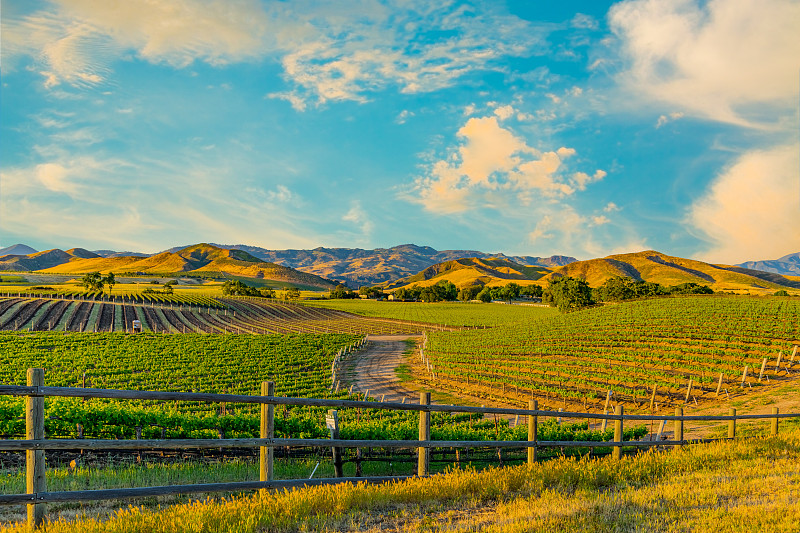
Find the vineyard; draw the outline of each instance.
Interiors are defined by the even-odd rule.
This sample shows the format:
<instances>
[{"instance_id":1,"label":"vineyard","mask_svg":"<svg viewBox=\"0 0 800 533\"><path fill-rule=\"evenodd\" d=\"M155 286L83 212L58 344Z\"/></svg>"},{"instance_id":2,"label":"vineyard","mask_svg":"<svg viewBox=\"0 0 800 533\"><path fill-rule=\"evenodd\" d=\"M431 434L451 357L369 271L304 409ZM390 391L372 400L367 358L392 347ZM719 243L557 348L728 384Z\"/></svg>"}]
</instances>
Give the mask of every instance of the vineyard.
<instances>
[{"instance_id":1,"label":"vineyard","mask_svg":"<svg viewBox=\"0 0 800 533\"><path fill-rule=\"evenodd\" d=\"M638 404L668 405L715 398L732 394L742 386L751 388L769 380L783 379L795 373L800 367L796 344L800 343L800 301L789 299L725 297L682 297L631 302L597 308L484 330L427 333L423 357L437 388L467 391L482 389L501 400L513 399L523 404L532 394L555 402L567 399L592 404L601 401L610 389L617 398Z\"/></svg>"},{"instance_id":2,"label":"vineyard","mask_svg":"<svg viewBox=\"0 0 800 533\"><path fill-rule=\"evenodd\" d=\"M0 331L131 332L133 320L140 320L144 331L160 333L186 333L190 332L215 334L230 333L268 334L321 333L380 334L409 334L432 328L429 324L414 323L362 317L338 310L313 308L292 303L256 298L216 298L194 295L148 295L109 297L82 293L78 294L36 295L0 295Z\"/></svg>"},{"instance_id":3,"label":"vineyard","mask_svg":"<svg viewBox=\"0 0 800 533\"><path fill-rule=\"evenodd\" d=\"M262 381L274 381L277 396L347 398L347 391L331 392L330 369L338 350L361 343L361 338L353 335L268 335L264 336L187 334L174 335L103 333L93 334L43 332L39 333L0 333L0 383L24 385L26 369L34 366L46 368L47 384L54 386L83 386L110 389L256 394ZM60 398L46 401L46 431L49 436L73 438L246 438L259 435L258 405L224 405L201 402L171 402L167 404L142 401L117 402ZM361 439L412 439L417 432L418 414L404 411L386 413L352 409L341 411L342 438ZM433 435L438 440L522 440L526 434L526 427L510 427L507 420L481 420L478 415L436 413L434 417ZM276 416L276 436L319 439L327 435L324 408L284 408ZM0 437L19 437L24 435L25 424L23 399L0 397ZM611 440L612 432L589 431L585 424L558 424L543 425L542 431L556 440ZM644 428L630 428L629 439L642 435Z\"/></svg>"},{"instance_id":4,"label":"vineyard","mask_svg":"<svg viewBox=\"0 0 800 533\"><path fill-rule=\"evenodd\" d=\"M366 300L319 300L305 302L303 305L349 312L368 317L410 321L419 323L438 324L454 327L493 327L514 322L528 321L556 315L558 311L547 306L518 304L510 305L496 303L492 304L451 302L423 303L419 302L397 302Z\"/></svg>"}]
</instances>

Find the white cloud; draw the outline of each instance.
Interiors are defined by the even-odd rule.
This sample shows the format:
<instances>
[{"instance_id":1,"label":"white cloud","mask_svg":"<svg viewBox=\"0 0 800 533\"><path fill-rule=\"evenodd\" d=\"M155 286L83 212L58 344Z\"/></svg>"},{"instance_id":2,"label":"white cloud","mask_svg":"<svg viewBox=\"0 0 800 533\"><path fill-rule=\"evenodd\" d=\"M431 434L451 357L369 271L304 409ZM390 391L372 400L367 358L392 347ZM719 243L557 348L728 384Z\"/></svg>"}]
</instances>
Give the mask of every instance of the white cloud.
<instances>
[{"instance_id":1,"label":"white cloud","mask_svg":"<svg viewBox=\"0 0 800 533\"><path fill-rule=\"evenodd\" d=\"M396 123L400 124L404 124L407 122L408 118L413 116L416 114L415 113L409 110L402 110L398 115L395 120Z\"/></svg>"},{"instance_id":2,"label":"white cloud","mask_svg":"<svg viewBox=\"0 0 800 533\"><path fill-rule=\"evenodd\" d=\"M794 144L763 151L753 151L743 154L735 163L716 178L703 197L694 202L688 213L687 222L695 232L709 243L709 248L697 257L704 260L717 263L738 263L744 261L777 258L797 250L800 240L800 190L798 175L800 146Z\"/></svg>"},{"instance_id":3,"label":"white cloud","mask_svg":"<svg viewBox=\"0 0 800 533\"><path fill-rule=\"evenodd\" d=\"M622 208L619 208L614 202L610 202L603 208L604 212L609 213L618 211Z\"/></svg>"},{"instance_id":4,"label":"white cloud","mask_svg":"<svg viewBox=\"0 0 800 533\"><path fill-rule=\"evenodd\" d=\"M605 177L605 171L598 170L592 176L582 173L565 176L562 168L566 159L576 155L574 148L562 147L554 151L541 151L528 145L525 141L509 129L500 126L497 116L471 117L457 134L461 142L459 146L450 148L446 156L431 164L427 176L417 179L412 194L405 196L410 200L421 204L429 211L446 214L462 212L476 206L489 207L505 201L497 201L501 194L528 206L536 196L549 200L573 194L577 189L584 190L587 184Z\"/></svg>"},{"instance_id":5,"label":"white cloud","mask_svg":"<svg viewBox=\"0 0 800 533\"><path fill-rule=\"evenodd\" d=\"M657 129L661 127L669 122L682 118L685 114L682 112L674 112L667 115L660 115L657 120L656 127Z\"/></svg>"},{"instance_id":6,"label":"white cloud","mask_svg":"<svg viewBox=\"0 0 800 533\"><path fill-rule=\"evenodd\" d=\"M296 196L291 192L289 188L284 185L279 184L274 191L267 191L267 199L272 202L285 203L291 202Z\"/></svg>"},{"instance_id":7,"label":"white cloud","mask_svg":"<svg viewBox=\"0 0 800 533\"><path fill-rule=\"evenodd\" d=\"M574 185L576 189L581 191L586 189L586 185L594 182L602 180L607 174L604 170L597 170L593 175L589 175L583 172L574 173L572 177Z\"/></svg>"},{"instance_id":8,"label":"white cloud","mask_svg":"<svg viewBox=\"0 0 800 533\"><path fill-rule=\"evenodd\" d=\"M494 113L500 120L504 120L514 115L515 111L513 107L509 105L504 105L506 106L501 106L494 109Z\"/></svg>"},{"instance_id":9,"label":"white cloud","mask_svg":"<svg viewBox=\"0 0 800 533\"><path fill-rule=\"evenodd\" d=\"M358 226L363 236L367 236L370 235L374 227L374 225L367 213L361 206L360 202L356 201L352 201L350 210L346 214L342 216L342 221L350 222Z\"/></svg>"},{"instance_id":10,"label":"white cloud","mask_svg":"<svg viewBox=\"0 0 800 533\"><path fill-rule=\"evenodd\" d=\"M604 215L600 215L596 216L591 216L591 221L592 225L597 226L598 226L610 223L610 219Z\"/></svg>"},{"instance_id":11,"label":"white cloud","mask_svg":"<svg viewBox=\"0 0 800 533\"><path fill-rule=\"evenodd\" d=\"M800 14L800 2L780 0L711 0L701 4L695 0L678 0L667 2L656 0L628 0L614 5L609 12L609 24L619 38L623 53L629 60L629 68L620 77L631 93L660 101L694 115L741 125L763 127L783 120L786 112L797 108L797 77L800 54L800 41L797 37Z\"/></svg>"}]
</instances>

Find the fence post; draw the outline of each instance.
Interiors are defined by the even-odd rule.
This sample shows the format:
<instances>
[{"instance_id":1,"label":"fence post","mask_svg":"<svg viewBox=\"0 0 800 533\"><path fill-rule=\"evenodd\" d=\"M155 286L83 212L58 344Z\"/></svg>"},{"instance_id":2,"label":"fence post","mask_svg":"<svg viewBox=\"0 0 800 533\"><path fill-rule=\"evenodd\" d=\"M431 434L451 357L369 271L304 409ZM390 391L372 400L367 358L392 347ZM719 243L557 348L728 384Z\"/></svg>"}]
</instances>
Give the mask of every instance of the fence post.
<instances>
[{"instance_id":1,"label":"fence post","mask_svg":"<svg viewBox=\"0 0 800 533\"><path fill-rule=\"evenodd\" d=\"M775 436L776 435L778 434L778 418L776 417L771 420L771 435ZM778 415L779 411L778 407L773 407L772 410L772 414L774 415Z\"/></svg>"},{"instance_id":2,"label":"fence post","mask_svg":"<svg viewBox=\"0 0 800 533\"><path fill-rule=\"evenodd\" d=\"M674 440L683 442L684 438L684 422L682 418L677 418L683 416L683 408L677 407L675 410L674 433Z\"/></svg>"},{"instance_id":3,"label":"fence post","mask_svg":"<svg viewBox=\"0 0 800 533\"><path fill-rule=\"evenodd\" d=\"M538 425L538 415L528 415L528 441L535 443L537 439ZM537 452L536 446L528 447L527 458L528 456L528 467L531 468L535 464ZM529 400L528 409L531 410L538 410L538 400Z\"/></svg>"},{"instance_id":4,"label":"fence post","mask_svg":"<svg viewBox=\"0 0 800 533\"><path fill-rule=\"evenodd\" d=\"M273 481L274 446L270 445L260 447L260 481ZM275 408L274 404L263 404L262 402L261 407L260 432L260 438L266 438L270 439L274 438L274 414ZM274 396L275 383L271 381L261 383L261 396L266 396L270 397Z\"/></svg>"},{"instance_id":5,"label":"fence post","mask_svg":"<svg viewBox=\"0 0 800 533\"><path fill-rule=\"evenodd\" d=\"M418 476L427 476L429 473L429 465L430 449L425 447L418 447ZM426 441L430 440L430 420L431 416L429 411L420 411L419 432L419 441ZM431 392L422 392L420 395L420 405L429 405L431 400Z\"/></svg>"},{"instance_id":6,"label":"fence post","mask_svg":"<svg viewBox=\"0 0 800 533\"><path fill-rule=\"evenodd\" d=\"M26 450L26 484L27 494L33 494L46 492L45 462L45 450ZM26 440L44 440L44 398L40 396L26 396ZM46 504L42 503L27 504L28 525L33 530L37 529L43 524L46 512ZM44 369L30 367L27 371L27 385L35 387L44 386Z\"/></svg>"},{"instance_id":7,"label":"fence post","mask_svg":"<svg viewBox=\"0 0 800 533\"><path fill-rule=\"evenodd\" d=\"M623 438L623 422L622 418L620 418L614 421L614 442L622 442ZM621 457L621 453L622 449L621 445L619 445L614 447L612 454L612 458L615 460L619 460ZM621 417L623 416L623 407L621 404L617 404L615 410L615 414Z\"/></svg>"},{"instance_id":8,"label":"fence post","mask_svg":"<svg viewBox=\"0 0 800 533\"><path fill-rule=\"evenodd\" d=\"M734 418L729 420L728 431L728 438L731 439L735 438L736 430L736 419ZM736 408L731 407L729 411L729 415L735 417L736 415Z\"/></svg>"}]
</instances>

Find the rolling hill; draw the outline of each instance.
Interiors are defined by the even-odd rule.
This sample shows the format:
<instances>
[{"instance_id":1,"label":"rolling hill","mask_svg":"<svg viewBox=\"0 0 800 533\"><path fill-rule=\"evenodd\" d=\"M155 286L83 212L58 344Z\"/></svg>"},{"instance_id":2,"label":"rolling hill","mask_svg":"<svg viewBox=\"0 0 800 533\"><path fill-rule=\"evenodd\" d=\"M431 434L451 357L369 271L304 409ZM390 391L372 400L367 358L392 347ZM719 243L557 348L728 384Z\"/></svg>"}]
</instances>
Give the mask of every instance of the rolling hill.
<instances>
[{"instance_id":1,"label":"rolling hill","mask_svg":"<svg viewBox=\"0 0 800 533\"><path fill-rule=\"evenodd\" d=\"M433 265L412 276L408 276L392 282L384 284L385 289L390 290L405 286L410 286L414 285L425 286L433 285L443 280L448 280L460 288L479 284L488 286L503 285L513 281L521 285L528 285L539 279L550 272L548 268L540 266L525 266L506 259L496 258L482 258L475 257L452 260Z\"/></svg>"},{"instance_id":2,"label":"rolling hill","mask_svg":"<svg viewBox=\"0 0 800 533\"><path fill-rule=\"evenodd\" d=\"M228 250L205 244L199 244L181 249L175 252L164 252L148 257L129 256L125 257L101 257L90 252L71 254L58 250L60 259L69 258L56 265L31 269L45 273L58 274L80 275L96 271L122 273L133 273L159 275L185 273L201 274L206 273L210 275L222 274L286 282L304 286L325 289L334 287L335 283L315 275L298 271L288 267L263 261L241 250ZM91 255L94 257L81 257L84 255Z\"/></svg>"},{"instance_id":3,"label":"rolling hill","mask_svg":"<svg viewBox=\"0 0 800 533\"><path fill-rule=\"evenodd\" d=\"M800 283L780 275L728 265L716 265L693 260L670 256L654 251L645 251L634 253L613 255L603 258L575 262L558 268L539 281L546 282L556 277L568 276L586 280L589 285L596 287L615 276L625 276L640 280L654 282L664 285L675 285L685 283L696 283L702 285L707 285L716 291L725 290L800 288Z\"/></svg>"}]
</instances>

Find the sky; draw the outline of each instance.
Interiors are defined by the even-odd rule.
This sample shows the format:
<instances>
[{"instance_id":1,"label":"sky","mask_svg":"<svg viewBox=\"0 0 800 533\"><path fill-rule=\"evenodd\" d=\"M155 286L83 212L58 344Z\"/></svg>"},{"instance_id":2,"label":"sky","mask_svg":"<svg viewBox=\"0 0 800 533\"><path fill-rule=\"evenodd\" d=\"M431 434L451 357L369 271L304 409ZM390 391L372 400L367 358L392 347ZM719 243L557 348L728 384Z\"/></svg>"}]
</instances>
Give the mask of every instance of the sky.
<instances>
[{"instance_id":1,"label":"sky","mask_svg":"<svg viewBox=\"0 0 800 533\"><path fill-rule=\"evenodd\" d=\"M772 259L800 251L800 3L796 0L655 0L535 2L519 1L338 0L334 2L246 0L2 0L0 75L0 247L22 242L39 250L76 247L146 252L202 242L252 245L272 249L329 247L372 248L411 243L442 249L466 249L532 256L569 255L582 259L649 249L719 263Z\"/></svg>"}]
</instances>

